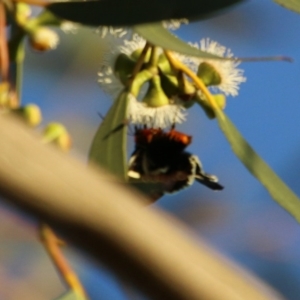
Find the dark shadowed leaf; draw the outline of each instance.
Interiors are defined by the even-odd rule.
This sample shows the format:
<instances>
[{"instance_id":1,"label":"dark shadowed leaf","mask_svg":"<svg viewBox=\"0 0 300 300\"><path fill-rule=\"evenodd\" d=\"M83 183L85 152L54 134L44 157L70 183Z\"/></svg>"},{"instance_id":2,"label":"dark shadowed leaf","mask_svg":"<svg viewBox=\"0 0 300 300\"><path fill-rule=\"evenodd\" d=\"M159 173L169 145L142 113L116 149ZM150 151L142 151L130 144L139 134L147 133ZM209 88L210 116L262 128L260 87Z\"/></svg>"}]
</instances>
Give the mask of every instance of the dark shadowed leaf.
<instances>
[{"instance_id":1,"label":"dark shadowed leaf","mask_svg":"<svg viewBox=\"0 0 300 300\"><path fill-rule=\"evenodd\" d=\"M69 291L58 298L54 299L57 300L85 300L85 299L76 294L74 291L71 290Z\"/></svg>"},{"instance_id":2,"label":"dark shadowed leaf","mask_svg":"<svg viewBox=\"0 0 300 300\"><path fill-rule=\"evenodd\" d=\"M129 180L130 185L137 189L138 190L142 193L146 195L150 200L149 204L154 202L156 201L164 195L164 193L165 193L163 184L159 182L144 182L140 180L132 179Z\"/></svg>"},{"instance_id":3,"label":"dark shadowed leaf","mask_svg":"<svg viewBox=\"0 0 300 300\"><path fill-rule=\"evenodd\" d=\"M149 0L104 0L100 1L86 1L82 2L74 1L53 3L47 6L48 9L59 17L72 21L93 26L104 25L119 26L130 25L153 22L162 20L184 18L203 18L209 15L243 0Z\"/></svg>"},{"instance_id":4,"label":"dark shadowed leaf","mask_svg":"<svg viewBox=\"0 0 300 300\"><path fill-rule=\"evenodd\" d=\"M207 58L220 58L220 57L200 50L192 46L181 40L169 31L162 26L162 23L152 23L150 24L138 25L133 27L133 30L142 36L148 41L153 44L161 47L165 49L185 54L185 55L202 57Z\"/></svg>"},{"instance_id":5,"label":"dark shadowed leaf","mask_svg":"<svg viewBox=\"0 0 300 300\"><path fill-rule=\"evenodd\" d=\"M237 129L227 116L220 111L215 110L219 125L230 144L234 152L241 161L247 168L264 186L268 191L274 200L293 216L300 223L300 200L289 188L276 174L268 165L253 149L241 135Z\"/></svg>"},{"instance_id":6,"label":"dark shadowed leaf","mask_svg":"<svg viewBox=\"0 0 300 300\"><path fill-rule=\"evenodd\" d=\"M284 7L291 10L296 12L299 13L300 13L300 0L274 0L275 2Z\"/></svg>"},{"instance_id":7,"label":"dark shadowed leaf","mask_svg":"<svg viewBox=\"0 0 300 300\"><path fill-rule=\"evenodd\" d=\"M107 169L112 173L125 180L127 172L127 149L126 144L127 136L126 113L128 101L128 93L122 92L115 101L97 131L92 144L89 155L89 161Z\"/></svg>"}]
</instances>

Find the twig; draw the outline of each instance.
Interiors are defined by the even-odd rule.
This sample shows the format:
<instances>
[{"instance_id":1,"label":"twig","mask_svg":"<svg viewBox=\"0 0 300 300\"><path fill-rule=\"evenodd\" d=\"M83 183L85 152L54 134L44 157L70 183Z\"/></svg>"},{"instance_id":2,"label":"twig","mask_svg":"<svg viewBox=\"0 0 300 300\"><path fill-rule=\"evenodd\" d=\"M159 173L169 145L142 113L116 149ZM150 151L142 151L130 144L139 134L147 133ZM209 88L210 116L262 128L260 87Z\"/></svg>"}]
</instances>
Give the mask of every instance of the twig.
<instances>
[{"instance_id":1,"label":"twig","mask_svg":"<svg viewBox=\"0 0 300 300\"><path fill-rule=\"evenodd\" d=\"M74 291L77 296L81 299L87 299L86 294L76 274L69 265L67 261L61 251L60 248L62 241L58 239L54 233L49 226L44 223L40 224L40 236L42 243L43 241L44 246L62 278L68 286L68 287Z\"/></svg>"}]
</instances>

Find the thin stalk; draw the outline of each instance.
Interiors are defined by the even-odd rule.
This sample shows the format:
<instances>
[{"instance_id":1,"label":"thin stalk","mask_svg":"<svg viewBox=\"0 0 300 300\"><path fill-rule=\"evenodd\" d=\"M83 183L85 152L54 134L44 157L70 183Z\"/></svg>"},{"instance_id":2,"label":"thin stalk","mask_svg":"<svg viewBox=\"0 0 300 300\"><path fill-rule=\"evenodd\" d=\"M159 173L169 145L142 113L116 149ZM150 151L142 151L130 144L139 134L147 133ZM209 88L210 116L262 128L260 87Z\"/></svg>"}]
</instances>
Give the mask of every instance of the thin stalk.
<instances>
[{"instance_id":1,"label":"thin stalk","mask_svg":"<svg viewBox=\"0 0 300 300\"><path fill-rule=\"evenodd\" d=\"M24 32L17 24L13 23L12 26L12 37L9 43L9 48L11 67L11 76L13 84L15 87L18 97L19 105L20 105L22 93L23 66L24 62L25 55L24 42L24 38L25 34Z\"/></svg>"},{"instance_id":2,"label":"thin stalk","mask_svg":"<svg viewBox=\"0 0 300 300\"><path fill-rule=\"evenodd\" d=\"M58 271L68 287L72 289L80 299L88 299L84 290L76 274L69 265L62 253L59 246L61 246L62 242L60 239L58 239L50 227L43 223L42 223L40 227L40 237L43 244Z\"/></svg>"},{"instance_id":3,"label":"thin stalk","mask_svg":"<svg viewBox=\"0 0 300 300\"><path fill-rule=\"evenodd\" d=\"M233 61L244 62L261 62L266 61L264 62L271 61L280 61L293 62L293 58L287 56L283 56L279 55L280 56L261 57L242 57L234 58L230 59Z\"/></svg>"},{"instance_id":4,"label":"thin stalk","mask_svg":"<svg viewBox=\"0 0 300 300\"><path fill-rule=\"evenodd\" d=\"M151 49L151 53L150 60L149 62L150 66L154 67L157 66L158 62L158 47L154 46L152 46Z\"/></svg>"},{"instance_id":5,"label":"thin stalk","mask_svg":"<svg viewBox=\"0 0 300 300\"><path fill-rule=\"evenodd\" d=\"M150 48L150 44L147 42L138 59L134 68L132 72L132 76L131 81L132 79L132 82L135 77L140 71L144 62L145 62L145 58L149 48Z\"/></svg>"},{"instance_id":6,"label":"thin stalk","mask_svg":"<svg viewBox=\"0 0 300 300\"><path fill-rule=\"evenodd\" d=\"M22 95L22 91L23 73L24 61L25 53L24 44L22 41L19 45L18 49L17 58L15 64L15 86L19 101L19 105L20 104Z\"/></svg>"}]
</instances>

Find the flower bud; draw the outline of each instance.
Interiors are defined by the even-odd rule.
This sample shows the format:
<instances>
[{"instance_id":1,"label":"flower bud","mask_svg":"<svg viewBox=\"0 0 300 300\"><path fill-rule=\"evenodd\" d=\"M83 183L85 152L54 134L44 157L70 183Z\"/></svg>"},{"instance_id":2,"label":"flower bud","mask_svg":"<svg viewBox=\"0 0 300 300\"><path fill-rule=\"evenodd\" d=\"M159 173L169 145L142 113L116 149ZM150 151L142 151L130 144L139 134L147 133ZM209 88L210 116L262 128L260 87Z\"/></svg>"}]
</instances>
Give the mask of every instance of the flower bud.
<instances>
[{"instance_id":1,"label":"flower bud","mask_svg":"<svg viewBox=\"0 0 300 300\"><path fill-rule=\"evenodd\" d=\"M71 138L65 127L59 123L49 123L44 130L43 135L43 140L41 140L45 143L52 143L56 145L62 150L65 152L69 151L72 143Z\"/></svg>"},{"instance_id":2,"label":"flower bud","mask_svg":"<svg viewBox=\"0 0 300 300\"><path fill-rule=\"evenodd\" d=\"M131 84L130 91L134 96L135 97L137 97L143 88L144 84L149 81L153 78L154 74L151 70L147 69L145 69L141 71L134 77L134 79Z\"/></svg>"},{"instance_id":3,"label":"flower bud","mask_svg":"<svg viewBox=\"0 0 300 300\"><path fill-rule=\"evenodd\" d=\"M221 76L211 64L204 62L200 64L198 68L197 75L201 80L202 78L203 83L207 86L215 85L219 85L221 82Z\"/></svg>"},{"instance_id":4,"label":"flower bud","mask_svg":"<svg viewBox=\"0 0 300 300\"><path fill-rule=\"evenodd\" d=\"M57 34L52 30L48 28L44 27L39 27L33 31L30 35L29 40L31 47L35 50L43 52L44 51L51 50L56 48L59 42L59 38Z\"/></svg>"},{"instance_id":5,"label":"flower bud","mask_svg":"<svg viewBox=\"0 0 300 300\"><path fill-rule=\"evenodd\" d=\"M7 107L10 109L14 109L18 108L20 103L18 95L16 91L14 90L10 90L9 94L8 95L8 100Z\"/></svg>"},{"instance_id":6,"label":"flower bud","mask_svg":"<svg viewBox=\"0 0 300 300\"><path fill-rule=\"evenodd\" d=\"M178 81L176 77L177 76L167 75L165 73L161 73L160 75L161 85L163 90L169 99L170 98L177 95L178 95L179 92Z\"/></svg>"},{"instance_id":7,"label":"flower bud","mask_svg":"<svg viewBox=\"0 0 300 300\"><path fill-rule=\"evenodd\" d=\"M27 124L33 127L37 126L41 123L42 117L41 111L39 107L37 105L33 104L29 104L25 106L18 109L13 110L13 112L17 113Z\"/></svg>"},{"instance_id":8,"label":"flower bud","mask_svg":"<svg viewBox=\"0 0 300 300\"><path fill-rule=\"evenodd\" d=\"M19 23L22 24L30 17L32 12L30 6L27 4L21 2L17 2L16 5L16 17Z\"/></svg>"},{"instance_id":9,"label":"flower bud","mask_svg":"<svg viewBox=\"0 0 300 300\"><path fill-rule=\"evenodd\" d=\"M171 81L172 79L174 93L172 96L176 96L177 98L181 100L181 104L186 108L189 108L196 102L192 100L194 99L196 93L196 89L194 85L189 81L187 79L183 73L182 72L178 72L177 77L168 75L166 77ZM163 84L164 83L163 87L165 91L165 80L162 80ZM169 98L170 96L168 93L166 93ZM170 83L169 85L169 91L170 89ZM175 83L176 85L176 91L175 88ZM176 79L176 83L175 81L174 79Z\"/></svg>"},{"instance_id":10,"label":"flower bud","mask_svg":"<svg viewBox=\"0 0 300 300\"><path fill-rule=\"evenodd\" d=\"M122 54L119 54L115 62L114 68L114 72L115 74L124 85L126 85L128 81L129 80L135 65L135 61L131 58L129 57L125 54L121 53Z\"/></svg>"},{"instance_id":11,"label":"flower bud","mask_svg":"<svg viewBox=\"0 0 300 300\"><path fill-rule=\"evenodd\" d=\"M15 90L11 88L11 87L10 83L5 81L5 82L0 83L0 107L5 108L12 109L16 109L19 105L19 101L18 96Z\"/></svg>"},{"instance_id":12,"label":"flower bud","mask_svg":"<svg viewBox=\"0 0 300 300\"><path fill-rule=\"evenodd\" d=\"M164 54L163 52L162 55L161 53L158 59L158 66L160 69L162 73L169 75L174 75L173 69L172 68L169 62L169 61Z\"/></svg>"},{"instance_id":13,"label":"flower bud","mask_svg":"<svg viewBox=\"0 0 300 300\"><path fill-rule=\"evenodd\" d=\"M201 94L197 93L195 99L200 106L202 107L206 114L208 118L212 119L215 118L215 114L208 101L205 97L204 95L199 95ZM226 104L226 98L224 94L214 94L216 95L212 95L216 103L219 107L219 108L223 110L225 108Z\"/></svg>"},{"instance_id":14,"label":"flower bud","mask_svg":"<svg viewBox=\"0 0 300 300\"><path fill-rule=\"evenodd\" d=\"M138 60L143 50L143 48L138 48L140 49L137 49L130 54L132 55L130 55L132 59L134 59L136 61ZM147 63L149 62L151 54L151 50L149 48L148 50L145 57L144 62Z\"/></svg>"},{"instance_id":15,"label":"flower bud","mask_svg":"<svg viewBox=\"0 0 300 300\"><path fill-rule=\"evenodd\" d=\"M181 95L186 95L186 96L190 95L191 97L196 93L196 89L194 85L189 81L186 79L185 75L181 72L179 72L177 77L178 79L178 83L179 91Z\"/></svg>"},{"instance_id":16,"label":"flower bud","mask_svg":"<svg viewBox=\"0 0 300 300\"><path fill-rule=\"evenodd\" d=\"M9 82L5 81L0 83L0 107L7 107L9 95L10 90L10 86Z\"/></svg>"},{"instance_id":17,"label":"flower bud","mask_svg":"<svg viewBox=\"0 0 300 300\"><path fill-rule=\"evenodd\" d=\"M143 100L143 102L147 104L150 107L158 107L166 105L168 105L170 102L168 98L164 92L161 86L161 83L159 75L155 75L149 82L149 87L147 92Z\"/></svg>"}]
</instances>

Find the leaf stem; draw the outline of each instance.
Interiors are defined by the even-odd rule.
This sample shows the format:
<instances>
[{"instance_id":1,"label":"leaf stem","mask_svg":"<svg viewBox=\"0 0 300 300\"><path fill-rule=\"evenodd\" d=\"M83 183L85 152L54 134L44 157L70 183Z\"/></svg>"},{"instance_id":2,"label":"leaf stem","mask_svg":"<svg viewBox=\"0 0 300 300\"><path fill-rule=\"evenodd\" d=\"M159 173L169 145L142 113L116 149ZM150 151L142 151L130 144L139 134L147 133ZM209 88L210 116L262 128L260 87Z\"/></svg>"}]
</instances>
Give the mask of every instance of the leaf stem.
<instances>
[{"instance_id":1,"label":"leaf stem","mask_svg":"<svg viewBox=\"0 0 300 300\"><path fill-rule=\"evenodd\" d=\"M78 278L74 271L73 271L64 257L59 247L62 243L60 239L58 239L54 232L53 232L49 226L44 223L42 223L40 227L40 237L42 242L58 271L64 280L67 285L75 292L80 299L87 299L86 294Z\"/></svg>"},{"instance_id":2,"label":"leaf stem","mask_svg":"<svg viewBox=\"0 0 300 300\"><path fill-rule=\"evenodd\" d=\"M233 61L244 62L260 62L275 61L279 61L292 62L294 61L292 57L280 55L276 56L262 57L239 57L230 59Z\"/></svg>"},{"instance_id":3,"label":"leaf stem","mask_svg":"<svg viewBox=\"0 0 300 300\"><path fill-rule=\"evenodd\" d=\"M143 64L145 60L146 55L150 47L150 44L147 42L138 59L134 68L132 72L131 80L131 84L132 82L137 74L138 74L141 69Z\"/></svg>"},{"instance_id":4,"label":"leaf stem","mask_svg":"<svg viewBox=\"0 0 300 300\"><path fill-rule=\"evenodd\" d=\"M154 46L151 46L151 53L150 58L149 65L153 67L157 66L158 62L158 47Z\"/></svg>"}]
</instances>

